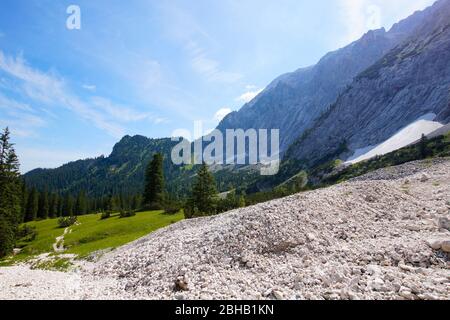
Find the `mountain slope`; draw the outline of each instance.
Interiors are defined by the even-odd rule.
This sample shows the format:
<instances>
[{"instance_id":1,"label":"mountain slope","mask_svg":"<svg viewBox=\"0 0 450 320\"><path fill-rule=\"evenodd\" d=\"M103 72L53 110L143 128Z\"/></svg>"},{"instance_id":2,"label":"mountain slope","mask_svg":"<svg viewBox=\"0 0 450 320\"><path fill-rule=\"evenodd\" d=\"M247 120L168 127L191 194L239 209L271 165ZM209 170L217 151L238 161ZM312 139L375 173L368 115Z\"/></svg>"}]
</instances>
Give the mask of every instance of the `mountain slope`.
<instances>
[{"instance_id":1,"label":"mountain slope","mask_svg":"<svg viewBox=\"0 0 450 320\"><path fill-rule=\"evenodd\" d=\"M342 184L236 210L217 216L182 221L148 235L134 242L105 254L96 263L86 263L81 271L65 273L63 278L57 273L26 269L22 266L3 269L0 275L0 299L150 299L321 299L424 299L450 299L448 260L449 256L448 207L447 200L450 196L450 159L416 162L381 170ZM186 291L175 291L175 281L187 282ZM27 290L23 290L23 283L29 283Z\"/></svg>"},{"instance_id":2,"label":"mountain slope","mask_svg":"<svg viewBox=\"0 0 450 320\"><path fill-rule=\"evenodd\" d=\"M377 61L391 49L406 39L429 13L430 9L418 12L395 25L387 32L383 29L368 32L362 38L339 50L329 53L320 60L317 65L307 68L300 69L292 73L283 75L274 81L260 94L254 100L247 104L240 111L231 113L219 124L218 129L222 131L226 129L248 128L280 129L280 149L283 154L289 145L314 123L317 118L334 102L339 95L352 81L354 77Z\"/></svg>"},{"instance_id":3,"label":"mountain slope","mask_svg":"<svg viewBox=\"0 0 450 320\"><path fill-rule=\"evenodd\" d=\"M425 17L424 21L407 41L392 50L375 64L360 74L331 107L315 122L314 126L292 145L287 153L289 157L301 160L310 166L324 159L341 156L344 160L351 156L356 150L378 145L426 114L435 114L434 120L446 125L450 120L450 1L442 0L435 4L431 15Z\"/></svg>"},{"instance_id":4,"label":"mountain slope","mask_svg":"<svg viewBox=\"0 0 450 320\"><path fill-rule=\"evenodd\" d=\"M122 193L127 194L136 194L142 192L144 181L144 172L147 165L155 153L161 153L165 156L164 161L164 168L169 190L175 194L184 188L182 183L177 180L189 174L189 170L173 165L170 159L171 148L178 143L167 139L150 139L139 135L134 137L126 136L114 146L112 153L107 157L101 157L94 159L81 160L69 163L56 169L36 169L24 175L24 179L28 186L34 186L41 190L47 190L53 192L68 193L75 194L81 190L85 190L90 196L97 196Z\"/></svg>"}]
</instances>

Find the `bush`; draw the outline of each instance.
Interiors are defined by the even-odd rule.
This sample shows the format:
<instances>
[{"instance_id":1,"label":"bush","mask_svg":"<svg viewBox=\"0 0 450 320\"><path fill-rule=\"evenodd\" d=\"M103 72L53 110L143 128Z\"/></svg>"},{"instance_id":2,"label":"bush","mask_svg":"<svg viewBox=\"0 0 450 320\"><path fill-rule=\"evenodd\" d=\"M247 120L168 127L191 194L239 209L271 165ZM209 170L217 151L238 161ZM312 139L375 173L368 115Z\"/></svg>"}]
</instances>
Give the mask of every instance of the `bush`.
<instances>
[{"instance_id":1,"label":"bush","mask_svg":"<svg viewBox=\"0 0 450 320\"><path fill-rule=\"evenodd\" d=\"M110 218L111 216L111 212L109 211L105 211L107 212L102 212L100 218L100 220L104 220Z\"/></svg>"},{"instance_id":2,"label":"bush","mask_svg":"<svg viewBox=\"0 0 450 320\"><path fill-rule=\"evenodd\" d=\"M15 237L13 228L9 222L5 219L0 217L0 258L8 255L11 254L14 248L15 242Z\"/></svg>"},{"instance_id":3,"label":"bush","mask_svg":"<svg viewBox=\"0 0 450 320\"><path fill-rule=\"evenodd\" d=\"M164 214L172 215L176 214L181 211L181 206L180 206L176 204L168 204L170 205L166 205L164 209Z\"/></svg>"},{"instance_id":4,"label":"bush","mask_svg":"<svg viewBox=\"0 0 450 320\"><path fill-rule=\"evenodd\" d=\"M121 211L120 214L120 218L127 218L135 216L137 214L133 211L131 210L127 210L125 211Z\"/></svg>"},{"instance_id":5,"label":"bush","mask_svg":"<svg viewBox=\"0 0 450 320\"><path fill-rule=\"evenodd\" d=\"M61 228L65 228L74 225L77 221L77 217L75 216L71 216L67 217L60 217L58 220L58 226Z\"/></svg>"},{"instance_id":6,"label":"bush","mask_svg":"<svg viewBox=\"0 0 450 320\"><path fill-rule=\"evenodd\" d=\"M30 242L36 239L38 232L37 234L36 228L35 226L31 226L27 224L24 225L20 227L19 228L17 234L17 238L24 242Z\"/></svg>"}]
</instances>

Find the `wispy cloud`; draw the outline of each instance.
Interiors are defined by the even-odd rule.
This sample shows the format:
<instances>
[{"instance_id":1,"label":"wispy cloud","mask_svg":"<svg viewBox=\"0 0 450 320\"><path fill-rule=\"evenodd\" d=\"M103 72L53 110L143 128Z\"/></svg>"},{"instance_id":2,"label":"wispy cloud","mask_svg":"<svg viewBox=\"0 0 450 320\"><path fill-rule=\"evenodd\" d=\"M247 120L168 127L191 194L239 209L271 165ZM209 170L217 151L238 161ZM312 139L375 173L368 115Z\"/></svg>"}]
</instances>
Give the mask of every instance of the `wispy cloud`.
<instances>
[{"instance_id":1,"label":"wispy cloud","mask_svg":"<svg viewBox=\"0 0 450 320\"><path fill-rule=\"evenodd\" d=\"M155 123L162 119L152 115L139 113L131 108L114 104L107 99L99 97L93 97L91 101L86 101L73 93L67 85L64 79L54 74L42 72L29 66L22 57L9 57L0 51L0 70L19 80L20 80L21 92L31 99L52 107L63 106L76 114L86 121L92 122L96 127L105 131L109 134L117 138L124 135L126 129L119 123L134 121L140 121L146 119L155 119Z\"/></svg>"},{"instance_id":2,"label":"wispy cloud","mask_svg":"<svg viewBox=\"0 0 450 320\"><path fill-rule=\"evenodd\" d=\"M206 77L209 81L214 81L228 83L233 83L243 78L243 74L221 70L219 62L209 57L206 51L195 42L190 40L186 46L186 48L191 58L191 64L193 68L197 73L202 75Z\"/></svg>"},{"instance_id":3,"label":"wispy cloud","mask_svg":"<svg viewBox=\"0 0 450 320\"><path fill-rule=\"evenodd\" d=\"M218 122L222 121L228 114L232 112L233 111L229 108L225 107L220 109L215 113L214 118L214 120Z\"/></svg>"},{"instance_id":4,"label":"wispy cloud","mask_svg":"<svg viewBox=\"0 0 450 320\"><path fill-rule=\"evenodd\" d=\"M87 84L83 84L82 87L87 90L92 91L96 91L96 86L94 85Z\"/></svg>"},{"instance_id":5,"label":"wispy cloud","mask_svg":"<svg viewBox=\"0 0 450 320\"><path fill-rule=\"evenodd\" d=\"M14 135L22 137L29 137L36 136L36 129L40 128L45 127L47 123L42 117L38 116L33 108L27 104L21 103L10 99L6 97L0 93L0 109L2 116L0 119L0 127L4 127L8 126L11 130Z\"/></svg>"},{"instance_id":6,"label":"wispy cloud","mask_svg":"<svg viewBox=\"0 0 450 320\"><path fill-rule=\"evenodd\" d=\"M245 89L250 90L245 92L234 100L243 103L247 103L254 99L255 97L261 93L264 89L257 89L257 87L252 85L249 85L245 87L247 88Z\"/></svg>"},{"instance_id":7,"label":"wispy cloud","mask_svg":"<svg viewBox=\"0 0 450 320\"><path fill-rule=\"evenodd\" d=\"M140 121L147 120L156 124L163 122L166 119L156 116L149 112L139 112L130 107L117 104L112 102L108 99L101 97L92 97L92 104L105 112L112 118L120 122L136 122Z\"/></svg>"},{"instance_id":8,"label":"wispy cloud","mask_svg":"<svg viewBox=\"0 0 450 320\"><path fill-rule=\"evenodd\" d=\"M388 0L338 0L340 19L346 29L345 35L338 41L340 46L349 44L351 42L360 38L363 34L369 30L377 29L384 26L388 29L394 23L409 16L415 11L423 9L431 4L436 0L418 0L414 1L406 0L398 0L394 1Z\"/></svg>"}]
</instances>

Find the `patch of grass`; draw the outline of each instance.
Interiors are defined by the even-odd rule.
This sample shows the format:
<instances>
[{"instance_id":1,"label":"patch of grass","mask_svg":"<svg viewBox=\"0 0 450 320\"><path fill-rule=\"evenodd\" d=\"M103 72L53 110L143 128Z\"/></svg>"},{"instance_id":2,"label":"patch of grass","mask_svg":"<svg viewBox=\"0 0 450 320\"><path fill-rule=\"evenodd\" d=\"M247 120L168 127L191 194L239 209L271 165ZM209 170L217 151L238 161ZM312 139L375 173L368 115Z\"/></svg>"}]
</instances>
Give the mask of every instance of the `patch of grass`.
<instances>
[{"instance_id":1,"label":"patch of grass","mask_svg":"<svg viewBox=\"0 0 450 320\"><path fill-rule=\"evenodd\" d=\"M56 271L68 271L73 265L70 259L66 258L59 258L56 256L52 259L38 262L32 265L31 269L38 269Z\"/></svg>"},{"instance_id":2,"label":"patch of grass","mask_svg":"<svg viewBox=\"0 0 450 320\"><path fill-rule=\"evenodd\" d=\"M120 219L119 215L115 215L108 219L104 220L98 220L98 216L83 216L79 217L80 225L74 226L71 233L66 234L64 244L67 249L65 253L71 253L76 254L81 257L84 257L95 251L110 248L116 248L127 243L135 240L165 226L169 225L174 221L178 221L183 219L183 214L179 213L175 215L168 216L163 214L163 211L152 211L148 212L140 212L133 216L126 219Z\"/></svg>"},{"instance_id":3,"label":"patch of grass","mask_svg":"<svg viewBox=\"0 0 450 320\"><path fill-rule=\"evenodd\" d=\"M182 220L184 217L182 212L172 215L166 215L161 211L149 211L147 212L140 212L133 216L126 219L120 219L119 214L114 214L108 219L100 220L98 214L87 215L77 217L80 224L69 227L71 231L64 236L64 246L68 249L63 253L75 254L82 258L87 256L92 252L109 248L115 248L135 240L156 230ZM15 256L8 257L0 261L0 266L10 265L27 260L42 253L53 252L53 245L55 238L62 235L64 230L58 227L58 219L49 219L47 220L27 223L30 226L36 228L37 234L36 239L30 242L26 242L21 243L22 249L20 253ZM63 261L56 264L64 264Z\"/></svg>"}]
</instances>

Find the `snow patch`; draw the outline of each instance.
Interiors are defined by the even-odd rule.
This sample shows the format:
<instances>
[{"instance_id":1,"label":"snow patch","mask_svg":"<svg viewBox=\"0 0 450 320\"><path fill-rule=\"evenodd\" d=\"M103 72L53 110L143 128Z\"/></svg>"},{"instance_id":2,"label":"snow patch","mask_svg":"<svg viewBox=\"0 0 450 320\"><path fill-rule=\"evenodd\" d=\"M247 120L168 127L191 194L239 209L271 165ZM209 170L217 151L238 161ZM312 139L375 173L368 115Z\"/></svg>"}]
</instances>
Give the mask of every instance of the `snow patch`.
<instances>
[{"instance_id":1,"label":"snow patch","mask_svg":"<svg viewBox=\"0 0 450 320\"><path fill-rule=\"evenodd\" d=\"M436 117L432 112L421 117L406 127L402 129L386 141L376 146L370 146L355 150L355 153L346 162L346 164L354 164L380 155L384 155L413 143L420 139L423 134L427 135L444 126L441 123L433 121Z\"/></svg>"}]
</instances>

